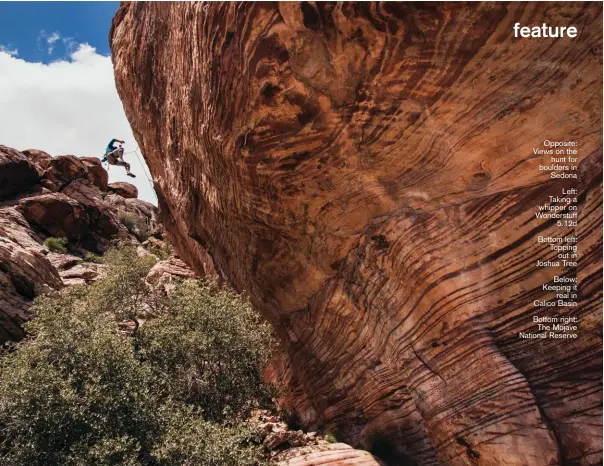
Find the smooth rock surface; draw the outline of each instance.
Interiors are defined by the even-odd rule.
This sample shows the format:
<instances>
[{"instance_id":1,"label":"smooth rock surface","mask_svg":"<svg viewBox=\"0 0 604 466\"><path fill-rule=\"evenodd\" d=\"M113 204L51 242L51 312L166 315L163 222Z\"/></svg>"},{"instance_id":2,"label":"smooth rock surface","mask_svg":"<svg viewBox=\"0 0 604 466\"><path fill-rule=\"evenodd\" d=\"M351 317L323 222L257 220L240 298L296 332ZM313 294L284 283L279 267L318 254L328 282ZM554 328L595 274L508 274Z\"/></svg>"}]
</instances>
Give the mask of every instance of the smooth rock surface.
<instances>
[{"instance_id":1,"label":"smooth rock surface","mask_svg":"<svg viewBox=\"0 0 604 466\"><path fill-rule=\"evenodd\" d=\"M218 3L123 3L115 15L110 38L117 87L138 144L153 175L165 226L179 255L198 272L204 268L203 251L208 252L219 275L245 293L272 323L282 342L283 356L274 369L275 378L288 381L289 391L283 402L308 426L325 426L347 443L425 466L440 464L497 466L594 465L602 464L602 176L602 5L594 3L398 3L222 2ZM569 186L578 188L580 259L575 270L536 268L536 259L553 257L548 245L537 243L538 236L563 236L576 231L534 216L538 207ZM555 273L578 277L579 307L559 310L559 314L580 319L579 338L567 341L519 339L519 332L534 330L533 316L552 314L532 302L554 296L541 288ZM550 157L532 153L546 138L579 142L579 180L554 180L540 168ZM582 26L577 39L513 39L512 24L567 24L572 19Z\"/></svg>"},{"instance_id":2,"label":"smooth rock surface","mask_svg":"<svg viewBox=\"0 0 604 466\"><path fill-rule=\"evenodd\" d=\"M196 278L195 274L183 261L176 257L173 256L168 259L157 262L150 271L146 278L147 283L155 287L162 286L167 292L171 287L172 283L175 279L179 280L191 278Z\"/></svg>"},{"instance_id":3,"label":"smooth rock surface","mask_svg":"<svg viewBox=\"0 0 604 466\"><path fill-rule=\"evenodd\" d=\"M20 209L27 221L37 227L42 231L49 236L67 238L71 240L78 240L84 237L88 232L90 225L84 206L75 200L63 193L51 193L23 200L20 204Z\"/></svg>"}]
</instances>

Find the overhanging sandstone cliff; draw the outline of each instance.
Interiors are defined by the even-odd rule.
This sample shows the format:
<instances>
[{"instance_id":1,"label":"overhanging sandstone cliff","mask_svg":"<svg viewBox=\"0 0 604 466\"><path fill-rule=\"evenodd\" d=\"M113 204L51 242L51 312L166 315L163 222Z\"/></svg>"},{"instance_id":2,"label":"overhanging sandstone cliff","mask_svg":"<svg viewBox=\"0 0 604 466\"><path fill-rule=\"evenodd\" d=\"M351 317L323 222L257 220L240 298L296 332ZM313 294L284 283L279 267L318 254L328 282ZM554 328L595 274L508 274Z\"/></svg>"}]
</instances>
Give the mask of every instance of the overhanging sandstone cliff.
<instances>
[{"instance_id":1,"label":"overhanging sandstone cliff","mask_svg":"<svg viewBox=\"0 0 604 466\"><path fill-rule=\"evenodd\" d=\"M601 197L602 153L602 10L600 4L498 3L481 4L303 3L122 4L115 17L110 37L117 86L135 135L153 174L165 222L180 255L198 270L207 266L207 249L219 274L241 291L245 290L274 326L284 345L283 361L273 369L290 384L287 402L307 425L325 425L343 440L375 450L392 463L492 465L601 464L602 264ZM518 339L518 332L533 329L533 318L549 311L533 307L534 300L552 297L542 286L550 275L534 265L537 259L550 257L549 245L537 243L538 236L567 234L569 229L535 217L536 207L569 186L579 190L579 266L556 273L579 278L579 306L560 313L580 318L580 337L571 341ZM532 152L546 140L578 140L580 151L579 179L554 180L538 167L550 158ZM514 39L511 27L515 24L580 24L577 39Z\"/></svg>"}]
</instances>

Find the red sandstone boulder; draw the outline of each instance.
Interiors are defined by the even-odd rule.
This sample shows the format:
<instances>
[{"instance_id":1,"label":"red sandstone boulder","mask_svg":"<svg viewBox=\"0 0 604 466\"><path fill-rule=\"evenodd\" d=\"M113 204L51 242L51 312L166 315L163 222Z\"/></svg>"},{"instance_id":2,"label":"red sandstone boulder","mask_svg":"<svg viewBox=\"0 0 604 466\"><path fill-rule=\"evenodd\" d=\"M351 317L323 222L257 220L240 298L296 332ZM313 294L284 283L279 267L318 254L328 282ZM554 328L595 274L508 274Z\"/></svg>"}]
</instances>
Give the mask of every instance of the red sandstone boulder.
<instances>
[{"instance_id":1,"label":"red sandstone boulder","mask_svg":"<svg viewBox=\"0 0 604 466\"><path fill-rule=\"evenodd\" d=\"M55 268L60 271L69 269L73 267L82 261L81 257L75 256L67 253L47 252L46 257Z\"/></svg>"},{"instance_id":2,"label":"red sandstone boulder","mask_svg":"<svg viewBox=\"0 0 604 466\"><path fill-rule=\"evenodd\" d=\"M116 194L125 198L138 198L138 191L137 187L129 183L125 182L115 182L108 185L108 191Z\"/></svg>"},{"instance_id":3,"label":"red sandstone boulder","mask_svg":"<svg viewBox=\"0 0 604 466\"><path fill-rule=\"evenodd\" d=\"M25 190L37 182L39 174L35 166L27 157L17 150L4 146L0 145L0 199L6 198L19 192Z\"/></svg>"},{"instance_id":4,"label":"red sandstone boulder","mask_svg":"<svg viewBox=\"0 0 604 466\"><path fill-rule=\"evenodd\" d=\"M72 181L61 190L61 193L66 195L88 208L93 208L99 210L107 209L108 205L104 201L98 187L92 184L92 182L87 179L78 178Z\"/></svg>"},{"instance_id":5,"label":"red sandstone boulder","mask_svg":"<svg viewBox=\"0 0 604 466\"><path fill-rule=\"evenodd\" d=\"M89 227L89 220L83 205L70 197L62 193L51 193L32 198L25 199L20 204L19 208L28 222L35 225L41 230L50 236L59 237L65 237L71 240L78 240L84 237L88 233Z\"/></svg>"},{"instance_id":6,"label":"red sandstone boulder","mask_svg":"<svg viewBox=\"0 0 604 466\"><path fill-rule=\"evenodd\" d=\"M51 162L52 156L46 152L36 149L28 149L21 152L38 168L38 170L42 173L49 167Z\"/></svg>"},{"instance_id":7,"label":"red sandstone boulder","mask_svg":"<svg viewBox=\"0 0 604 466\"><path fill-rule=\"evenodd\" d=\"M103 168L102 163L99 158L93 157L82 157L80 159L86 167L92 179L92 182L102 191L106 191L108 184L108 172Z\"/></svg>"},{"instance_id":8,"label":"red sandstone boulder","mask_svg":"<svg viewBox=\"0 0 604 466\"><path fill-rule=\"evenodd\" d=\"M156 224L158 215L158 210L156 206L146 201L135 198L131 198L125 197L116 192L117 193L109 194L104 198L105 202L118 211L131 212L137 215L151 218Z\"/></svg>"},{"instance_id":9,"label":"red sandstone boulder","mask_svg":"<svg viewBox=\"0 0 604 466\"><path fill-rule=\"evenodd\" d=\"M45 178L51 181L61 188L75 179L82 178L89 179L89 174L86 166L81 159L73 155L62 155L51 158L50 164L45 172Z\"/></svg>"},{"instance_id":10,"label":"red sandstone boulder","mask_svg":"<svg viewBox=\"0 0 604 466\"><path fill-rule=\"evenodd\" d=\"M77 202L84 207L87 215L90 226L88 234L84 239L83 246L96 252L103 252L111 246L112 238L119 236L123 238L127 237L127 230L120 222L117 212L108 205L103 199L98 187L94 185L87 179L77 178L62 189L61 193L66 195Z\"/></svg>"}]
</instances>

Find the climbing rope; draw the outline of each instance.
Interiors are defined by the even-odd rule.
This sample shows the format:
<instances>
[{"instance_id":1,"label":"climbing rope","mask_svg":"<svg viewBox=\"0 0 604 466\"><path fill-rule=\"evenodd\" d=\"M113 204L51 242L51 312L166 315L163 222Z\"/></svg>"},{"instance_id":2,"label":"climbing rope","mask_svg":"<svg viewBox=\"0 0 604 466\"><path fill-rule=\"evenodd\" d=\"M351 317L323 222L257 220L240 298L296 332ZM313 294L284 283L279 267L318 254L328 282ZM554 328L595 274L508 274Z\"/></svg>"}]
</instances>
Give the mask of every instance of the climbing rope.
<instances>
[{"instance_id":1,"label":"climbing rope","mask_svg":"<svg viewBox=\"0 0 604 466\"><path fill-rule=\"evenodd\" d=\"M143 154L139 154L139 149L138 147L132 152L134 152L138 160L142 170L146 177L149 183L152 192L156 200L158 203L158 199L155 191L153 182L151 178L145 169L140 157Z\"/></svg>"}]
</instances>

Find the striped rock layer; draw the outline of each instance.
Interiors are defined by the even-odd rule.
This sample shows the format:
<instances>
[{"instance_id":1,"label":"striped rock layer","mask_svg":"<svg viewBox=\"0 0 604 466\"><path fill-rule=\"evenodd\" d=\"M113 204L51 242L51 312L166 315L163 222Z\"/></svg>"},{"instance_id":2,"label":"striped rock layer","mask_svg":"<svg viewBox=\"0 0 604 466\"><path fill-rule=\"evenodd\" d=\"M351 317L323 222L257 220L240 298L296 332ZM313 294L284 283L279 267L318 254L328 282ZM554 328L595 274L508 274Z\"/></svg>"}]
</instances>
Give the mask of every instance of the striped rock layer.
<instances>
[{"instance_id":1,"label":"striped rock layer","mask_svg":"<svg viewBox=\"0 0 604 466\"><path fill-rule=\"evenodd\" d=\"M595 3L233 3L123 3L115 16L110 36L117 87L137 140L153 175L164 219L180 256L196 269L203 268L207 250L219 274L250 297L257 308L272 322L284 350L272 373L289 386L285 402L304 425L332 431L339 440L368 449L389 464L450 465L594 465L602 463L602 5ZM550 164L551 155L535 154L545 140L578 142L577 179L554 179L538 166ZM578 317L577 339L521 339L519 332L536 332L534 317L565 316ZM535 212L565 189L577 189L578 225L560 226L555 219L537 219ZM571 267L536 267L537 260L553 260L556 255L538 236L578 236L579 264ZM536 307L533 302L555 299L555 293L543 288L555 275L578 279L577 307ZM577 26L578 38L513 38L513 24Z\"/></svg>"}]
</instances>

